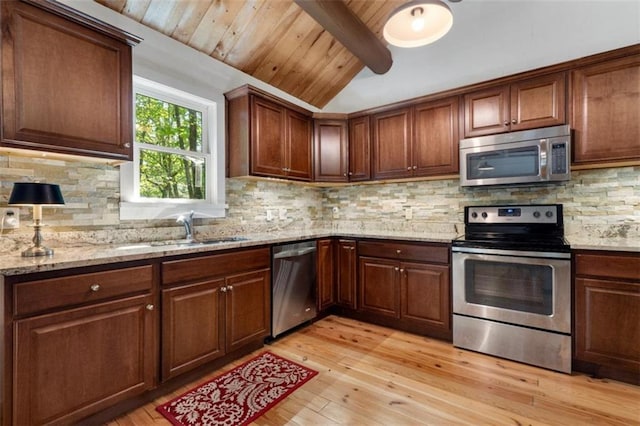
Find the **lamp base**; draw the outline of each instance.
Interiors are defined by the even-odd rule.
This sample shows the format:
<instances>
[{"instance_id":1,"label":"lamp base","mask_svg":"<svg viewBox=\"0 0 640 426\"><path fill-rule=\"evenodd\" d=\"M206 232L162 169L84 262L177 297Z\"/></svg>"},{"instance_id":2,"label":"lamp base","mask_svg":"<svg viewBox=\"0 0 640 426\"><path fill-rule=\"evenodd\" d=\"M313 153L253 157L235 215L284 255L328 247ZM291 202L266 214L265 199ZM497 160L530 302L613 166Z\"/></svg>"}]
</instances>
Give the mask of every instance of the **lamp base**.
<instances>
[{"instance_id":1,"label":"lamp base","mask_svg":"<svg viewBox=\"0 0 640 426\"><path fill-rule=\"evenodd\" d=\"M54 250L43 246L33 246L23 251L21 254L24 257L30 257L49 256L53 256L54 252Z\"/></svg>"}]
</instances>

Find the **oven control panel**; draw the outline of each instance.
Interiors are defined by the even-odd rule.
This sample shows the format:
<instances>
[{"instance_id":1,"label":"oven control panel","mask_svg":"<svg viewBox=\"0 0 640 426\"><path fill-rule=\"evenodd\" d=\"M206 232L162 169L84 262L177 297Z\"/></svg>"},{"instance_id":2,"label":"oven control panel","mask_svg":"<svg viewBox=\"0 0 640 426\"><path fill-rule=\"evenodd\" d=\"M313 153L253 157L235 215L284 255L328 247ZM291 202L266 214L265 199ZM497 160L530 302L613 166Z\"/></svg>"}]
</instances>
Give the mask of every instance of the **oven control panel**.
<instances>
[{"instance_id":1,"label":"oven control panel","mask_svg":"<svg viewBox=\"0 0 640 426\"><path fill-rule=\"evenodd\" d=\"M477 223L497 224L506 223L514 223L531 224L535 223L546 224L556 224L561 217L562 213L562 205L535 205L513 206L480 206L466 207L465 212L465 223Z\"/></svg>"}]
</instances>

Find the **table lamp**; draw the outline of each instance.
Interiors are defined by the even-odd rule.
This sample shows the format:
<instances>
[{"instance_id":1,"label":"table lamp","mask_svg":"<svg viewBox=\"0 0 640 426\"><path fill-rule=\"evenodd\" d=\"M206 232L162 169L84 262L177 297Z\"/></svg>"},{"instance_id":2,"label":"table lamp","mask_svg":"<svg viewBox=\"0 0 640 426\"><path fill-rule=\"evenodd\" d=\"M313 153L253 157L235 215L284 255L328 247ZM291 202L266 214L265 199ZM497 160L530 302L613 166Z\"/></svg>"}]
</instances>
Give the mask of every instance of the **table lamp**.
<instances>
[{"instance_id":1,"label":"table lamp","mask_svg":"<svg viewBox=\"0 0 640 426\"><path fill-rule=\"evenodd\" d=\"M54 255L53 249L42 246L41 223L43 206L57 206L64 205L64 200L58 185L34 182L16 182L13 187L8 204L19 206L33 206L33 211L34 229L33 246L22 252L23 257L50 256Z\"/></svg>"}]
</instances>

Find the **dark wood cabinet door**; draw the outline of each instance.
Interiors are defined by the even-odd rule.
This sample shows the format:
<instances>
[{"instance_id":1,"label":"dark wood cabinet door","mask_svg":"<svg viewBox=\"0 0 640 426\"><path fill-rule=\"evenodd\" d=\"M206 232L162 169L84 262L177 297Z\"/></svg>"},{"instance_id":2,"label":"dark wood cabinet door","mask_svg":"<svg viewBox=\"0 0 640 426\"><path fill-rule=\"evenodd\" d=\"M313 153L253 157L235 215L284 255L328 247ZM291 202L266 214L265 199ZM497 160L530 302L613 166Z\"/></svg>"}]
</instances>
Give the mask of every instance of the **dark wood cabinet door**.
<instances>
[{"instance_id":1,"label":"dark wood cabinet door","mask_svg":"<svg viewBox=\"0 0 640 426\"><path fill-rule=\"evenodd\" d=\"M504 85L469 93L464 96L464 106L465 138L506 132L509 131L510 118L509 99L510 90L508 85Z\"/></svg>"},{"instance_id":2,"label":"dark wood cabinet door","mask_svg":"<svg viewBox=\"0 0 640 426\"><path fill-rule=\"evenodd\" d=\"M17 1L2 1L2 146L126 160L132 159L133 122L132 111L132 71L131 48L128 44L36 7Z\"/></svg>"},{"instance_id":3,"label":"dark wood cabinet door","mask_svg":"<svg viewBox=\"0 0 640 426\"><path fill-rule=\"evenodd\" d=\"M347 124L345 120L315 120L314 125L314 180L322 182L348 182L348 151Z\"/></svg>"},{"instance_id":4,"label":"dark wood cabinet door","mask_svg":"<svg viewBox=\"0 0 640 426\"><path fill-rule=\"evenodd\" d=\"M337 258L337 273L336 277L337 289L336 302L340 305L352 309L357 309L357 303L356 295L357 283L356 278L357 274L357 265L356 240L344 240L342 239L337 241L337 248L336 252Z\"/></svg>"},{"instance_id":5,"label":"dark wood cabinet door","mask_svg":"<svg viewBox=\"0 0 640 426\"><path fill-rule=\"evenodd\" d=\"M453 173L458 173L459 143L459 97L453 97L445 99L416 105L414 109L413 163L412 167L414 176L420 176Z\"/></svg>"},{"instance_id":6,"label":"dark wood cabinet door","mask_svg":"<svg viewBox=\"0 0 640 426\"><path fill-rule=\"evenodd\" d=\"M627 282L597 278L577 278L575 284L576 321L575 328L575 358L581 360L628 371L634 375L636 384L640 379L640 281L632 282Z\"/></svg>"},{"instance_id":7,"label":"dark wood cabinet door","mask_svg":"<svg viewBox=\"0 0 640 426\"><path fill-rule=\"evenodd\" d=\"M251 99L251 112L252 116L251 125L251 174L280 177L285 175L285 125L286 117L284 108L274 103L252 96Z\"/></svg>"},{"instance_id":8,"label":"dark wood cabinet door","mask_svg":"<svg viewBox=\"0 0 640 426\"><path fill-rule=\"evenodd\" d=\"M400 264L401 280L401 318L416 322L428 329L438 329L446 332L451 330L450 288L449 281L449 267L445 266L416 263L405 263Z\"/></svg>"},{"instance_id":9,"label":"dark wood cabinet door","mask_svg":"<svg viewBox=\"0 0 640 426\"><path fill-rule=\"evenodd\" d=\"M317 292L318 310L321 311L335 304L335 248L333 239L323 239L317 241Z\"/></svg>"},{"instance_id":10,"label":"dark wood cabinet door","mask_svg":"<svg viewBox=\"0 0 640 426\"><path fill-rule=\"evenodd\" d=\"M162 290L162 377L163 381L181 374L207 362L211 361L225 354L223 321L224 317L221 311L224 307L221 289L224 285L224 280L220 279Z\"/></svg>"},{"instance_id":11,"label":"dark wood cabinet door","mask_svg":"<svg viewBox=\"0 0 640 426\"><path fill-rule=\"evenodd\" d=\"M271 298L270 269L261 270L233 275L226 278L225 285L226 347L226 352L231 352L253 341L260 340L270 334Z\"/></svg>"},{"instance_id":12,"label":"dark wood cabinet door","mask_svg":"<svg viewBox=\"0 0 640 426\"><path fill-rule=\"evenodd\" d=\"M154 386L154 380L157 369L157 352L155 332L155 311L152 296L138 296L125 299L14 321L13 424L19 425L52 423L69 424L114 404L140 394Z\"/></svg>"},{"instance_id":13,"label":"dark wood cabinet door","mask_svg":"<svg viewBox=\"0 0 640 426\"><path fill-rule=\"evenodd\" d=\"M573 164L582 164L636 160L640 159L640 53L630 56L576 69L572 73L572 102L571 126L574 131L573 149L574 153Z\"/></svg>"},{"instance_id":14,"label":"dark wood cabinet door","mask_svg":"<svg viewBox=\"0 0 640 426\"><path fill-rule=\"evenodd\" d=\"M380 179L410 177L412 173L412 166L411 162L412 156L411 148L412 140L412 126L411 107L382 113L372 116L373 138L373 179Z\"/></svg>"},{"instance_id":15,"label":"dark wood cabinet door","mask_svg":"<svg viewBox=\"0 0 640 426\"><path fill-rule=\"evenodd\" d=\"M308 117L295 111L285 110L287 116L286 125L286 141L287 147L285 154L286 176L293 179L309 181L312 179L312 120Z\"/></svg>"},{"instance_id":16,"label":"dark wood cabinet door","mask_svg":"<svg viewBox=\"0 0 640 426\"><path fill-rule=\"evenodd\" d=\"M400 318L399 301L400 294L399 283L399 266L398 262L385 259L373 258L359 256L359 293L358 308L362 311L396 318Z\"/></svg>"},{"instance_id":17,"label":"dark wood cabinet door","mask_svg":"<svg viewBox=\"0 0 640 426\"><path fill-rule=\"evenodd\" d=\"M510 130L515 131L566 124L566 102L565 73L563 72L512 83L510 89L510 110Z\"/></svg>"},{"instance_id":18,"label":"dark wood cabinet door","mask_svg":"<svg viewBox=\"0 0 640 426\"><path fill-rule=\"evenodd\" d=\"M369 115L355 118L349 120L349 138L348 142L349 150L349 157L348 161L349 169L348 173L350 181L365 181L371 179L370 130L370 124Z\"/></svg>"}]
</instances>

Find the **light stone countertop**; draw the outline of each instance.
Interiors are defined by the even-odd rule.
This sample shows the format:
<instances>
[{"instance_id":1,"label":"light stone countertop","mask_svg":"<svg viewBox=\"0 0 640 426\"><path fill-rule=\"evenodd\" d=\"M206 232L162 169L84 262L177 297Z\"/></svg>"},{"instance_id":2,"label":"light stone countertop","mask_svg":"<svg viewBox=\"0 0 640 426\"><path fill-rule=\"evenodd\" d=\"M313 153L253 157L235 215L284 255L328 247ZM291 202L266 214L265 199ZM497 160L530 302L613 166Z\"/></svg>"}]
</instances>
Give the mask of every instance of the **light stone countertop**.
<instances>
[{"instance_id":1,"label":"light stone countertop","mask_svg":"<svg viewBox=\"0 0 640 426\"><path fill-rule=\"evenodd\" d=\"M1 254L0 259L0 275L7 276L105 264L158 258L195 253L204 253L239 248L244 248L290 242L300 240L333 237L358 238L393 239L419 242L450 243L457 235L442 233L421 234L413 232L385 231L375 232L358 230L351 232L320 229L305 231L283 231L260 234L242 235L246 240L212 244L192 245L182 244L178 241L171 242L144 242L119 245L83 245L75 247L51 247L56 251L53 257L24 258L19 253ZM572 249L624 251L622 252L640 252L640 242L636 239L586 239L568 238Z\"/></svg>"},{"instance_id":2,"label":"light stone countertop","mask_svg":"<svg viewBox=\"0 0 640 426\"><path fill-rule=\"evenodd\" d=\"M26 258L21 256L20 252L0 255L0 275L6 276L114 263L158 258L195 253L204 253L239 248L246 248L265 245L276 244L308 239L315 239L336 236L351 238L365 238L398 239L409 241L442 243L449 244L455 235L419 235L415 233L403 232L368 233L364 232L351 233L345 232L339 233L321 229L306 231L284 231L259 234L241 235L247 240L208 244L184 244L179 241L159 242L142 242L118 245L82 245L74 247L57 247L53 245L49 245L54 251L54 255L50 257L44 257Z\"/></svg>"}]
</instances>

